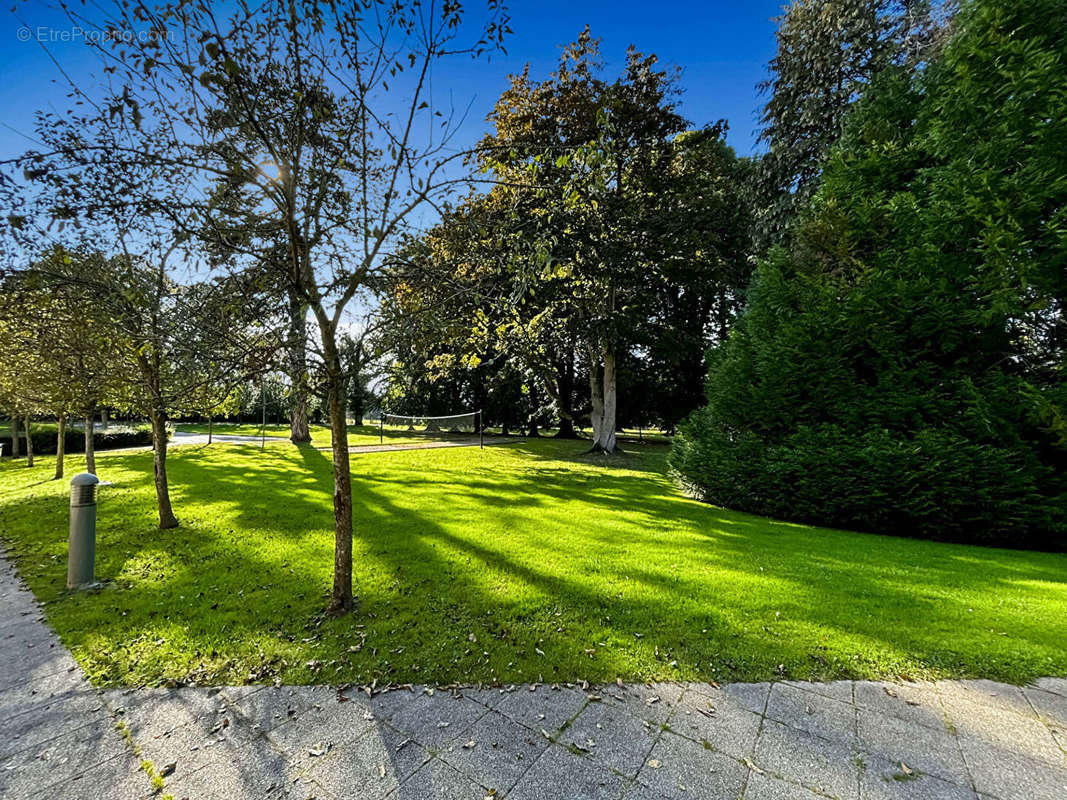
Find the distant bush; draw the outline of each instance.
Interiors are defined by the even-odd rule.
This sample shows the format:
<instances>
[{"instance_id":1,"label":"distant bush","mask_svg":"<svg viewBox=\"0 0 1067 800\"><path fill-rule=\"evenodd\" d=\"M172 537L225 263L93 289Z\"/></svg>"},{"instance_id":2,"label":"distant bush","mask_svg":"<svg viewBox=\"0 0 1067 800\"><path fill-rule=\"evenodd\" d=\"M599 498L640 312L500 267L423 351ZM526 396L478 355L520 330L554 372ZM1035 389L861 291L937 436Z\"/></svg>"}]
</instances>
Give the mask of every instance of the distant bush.
<instances>
[{"instance_id":1,"label":"distant bush","mask_svg":"<svg viewBox=\"0 0 1067 800\"><path fill-rule=\"evenodd\" d=\"M151 431L148 427L136 429L120 429L113 431L94 431L94 448L99 451L151 445ZM57 431L54 425L31 431L35 455L51 455L57 452ZM84 430L68 428L65 432L65 452L70 453L84 453ZM5 455L10 456L13 452L10 430L0 440ZM25 439L20 427L20 453L25 454Z\"/></svg>"}]
</instances>

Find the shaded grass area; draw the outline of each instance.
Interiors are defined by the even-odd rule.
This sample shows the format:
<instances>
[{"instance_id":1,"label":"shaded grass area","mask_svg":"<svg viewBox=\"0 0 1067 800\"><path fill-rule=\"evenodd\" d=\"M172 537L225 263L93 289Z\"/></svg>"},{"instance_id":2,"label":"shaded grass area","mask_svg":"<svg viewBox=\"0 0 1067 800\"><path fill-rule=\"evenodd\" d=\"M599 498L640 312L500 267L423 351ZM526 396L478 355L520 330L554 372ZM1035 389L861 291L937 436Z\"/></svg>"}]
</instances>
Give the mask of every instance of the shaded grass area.
<instances>
[{"instance_id":1,"label":"shaded grass area","mask_svg":"<svg viewBox=\"0 0 1067 800\"><path fill-rule=\"evenodd\" d=\"M292 682L366 683L666 679L729 680L976 676L1023 682L1039 675L1067 675L1067 555L989 549L814 528L717 509L680 496L664 473L665 449L649 446L607 464L581 455L585 442L538 440L504 446L364 454L353 459L357 613L341 619L323 618L332 565L331 465L327 454L310 447L274 448L266 459L256 447L186 447L173 450L169 468L180 529L161 533L155 528L150 453L112 454L100 459L101 477L115 484L101 490L97 572L108 584L96 594L64 593L67 505L65 483L49 482L51 458L32 470L18 464L0 464L0 536L61 637L97 684Z\"/></svg>"},{"instance_id":2,"label":"shaded grass area","mask_svg":"<svg viewBox=\"0 0 1067 800\"><path fill-rule=\"evenodd\" d=\"M348 441L350 446L376 445L380 442L378 426L370 424L348 425ZM213 425L214 435L260 436L264 430L262 426L254 424L223 423ZM312 437L311 445L320 448L327 448L331 446L332 436L330 428L324 425L310 425L309 429ZM382 439L388 444L407 444L425 440L424 436L412 436L403 431L384 429ZM289 424L267 424L264 429L268 440L272 437L288 440L290 429ZM209 426L205 423L177 423L175 427L177 431L207 435Z\"/></svg>"}]
</instances>

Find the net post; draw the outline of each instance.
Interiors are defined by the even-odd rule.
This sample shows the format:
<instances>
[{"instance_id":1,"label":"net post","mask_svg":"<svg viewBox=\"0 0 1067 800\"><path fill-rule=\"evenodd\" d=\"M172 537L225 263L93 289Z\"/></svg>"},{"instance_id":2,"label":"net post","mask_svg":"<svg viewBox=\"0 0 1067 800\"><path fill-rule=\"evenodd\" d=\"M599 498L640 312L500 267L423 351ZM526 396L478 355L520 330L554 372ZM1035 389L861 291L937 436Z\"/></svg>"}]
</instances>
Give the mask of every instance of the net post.
<instances>
[{"instance_id":1,"label":"net post","mask_svg":"<svg viewBox=\"0 0 1067 800\"><path fill-rule=\"evenodd\" d=\"M266 421L266 402L263 378L261 378L261 450L265 448L265 443L266 433L265 429Z\"/></svg>"},{"instance_id":2,"label":"net post","mask_svg":"<svg viewBox=\"0 0 1067 800\"><path fill-rule=\"evenodd\" d=\"M479 443L480 449L484 449L484 423L483 414L482 410L479 410L477 415L479 432Z\"/></svg>"}]
</instances>

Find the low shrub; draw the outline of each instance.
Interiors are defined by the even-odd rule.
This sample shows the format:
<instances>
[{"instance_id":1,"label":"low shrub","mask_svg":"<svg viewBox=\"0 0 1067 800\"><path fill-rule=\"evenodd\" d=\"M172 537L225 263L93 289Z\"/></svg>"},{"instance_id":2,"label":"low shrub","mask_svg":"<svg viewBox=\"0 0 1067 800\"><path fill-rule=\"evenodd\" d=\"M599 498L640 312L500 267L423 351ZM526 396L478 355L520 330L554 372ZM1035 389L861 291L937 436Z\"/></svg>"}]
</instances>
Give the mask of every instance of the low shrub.
<instances>
[{"instance_id":1,"label":"low shrub","mask_svg":"<svg viewBox=\"0 0 1067 800\"><path fill-rule=\"evenodd\" d=\"M94 431L94 448L98 451L152 445L151 430L146 427L134 429L117 429L113 431ZM32 430L33 447L35 455L54 455L57 450L57 431L54 425L45 427L40 430ZM65 452L70 453L84 453L84 430L68 428L65 432ZM13 452L10 430L0 440L4 454L10 456ZM20 454L25 455L24 431L20 427Z\"/></svg>"}]
</instances>

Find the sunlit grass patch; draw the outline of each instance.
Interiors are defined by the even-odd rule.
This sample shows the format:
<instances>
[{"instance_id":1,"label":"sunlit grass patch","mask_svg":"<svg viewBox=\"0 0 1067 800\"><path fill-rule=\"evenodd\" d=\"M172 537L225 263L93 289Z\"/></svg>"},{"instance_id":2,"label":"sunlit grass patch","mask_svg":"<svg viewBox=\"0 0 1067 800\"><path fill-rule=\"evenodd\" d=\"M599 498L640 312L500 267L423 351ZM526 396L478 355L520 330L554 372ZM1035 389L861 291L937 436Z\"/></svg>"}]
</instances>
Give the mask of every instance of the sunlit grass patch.
<instances>
[{"instance_id":1,"label":"sunlit grass patch","mask_svg":"<svg viewBox=\"0 0 1067 800\"><path fill-rule=\"evenodd\" d=\"M502 446L364 454L352 457L357 613L339 620L322 616L331 580L333 535L330 454L311 447L191 446L173 449L169 468L180 529L161 533L155 526L151 453L110 454L99 459L100 476L113 484L100 490L97 574L107 585L97 593L70 595L64 591L67 520L67 483L50 481L51 458L30 469L16 462L0 463L0 536L61 636L98 684L289 682L434 682L691 679L983 676L1014 681L1067 673L1067 556L996 550L806 527L726 511L684 498L664 473L664 449L649 445L608 463L582 454L585 443L540 440ZM67 473L83 468L75 455Z\"/></svg>"}]
</instances>

